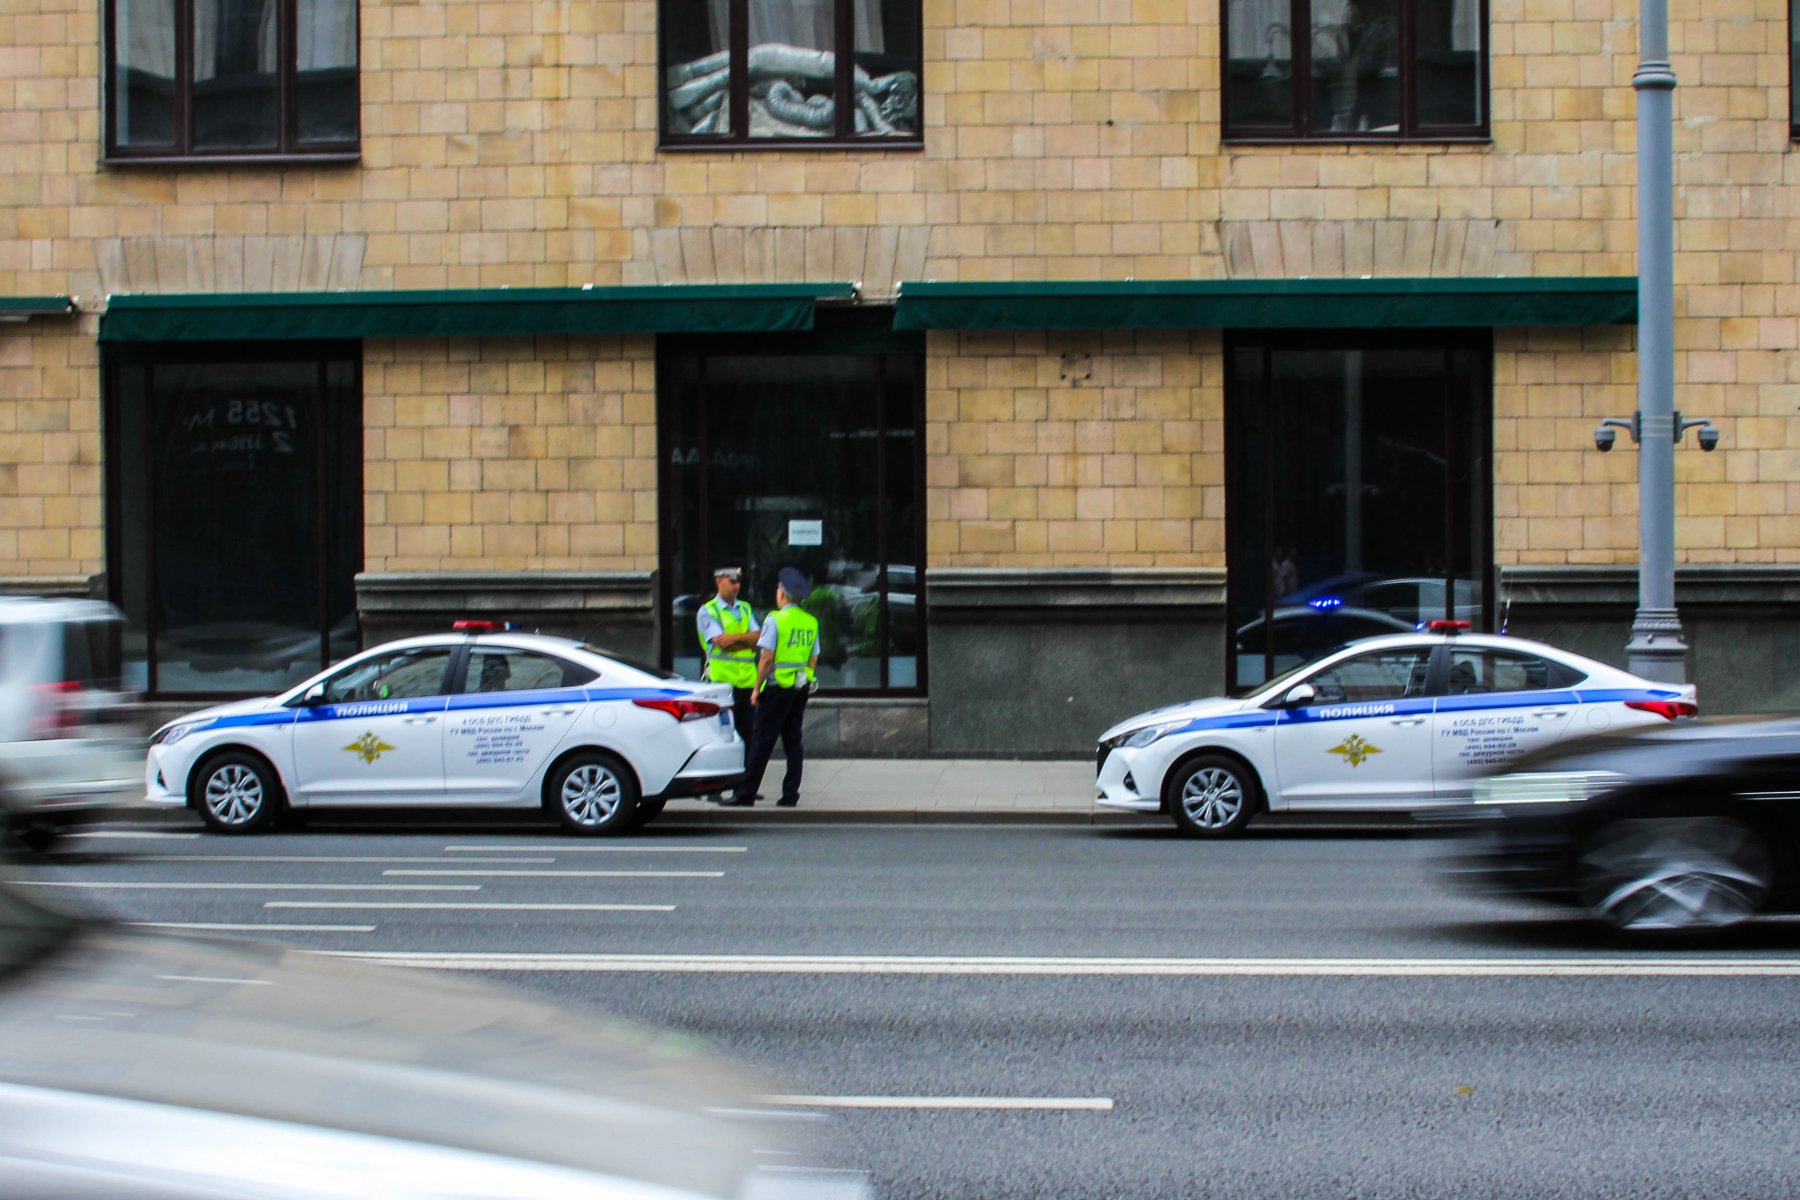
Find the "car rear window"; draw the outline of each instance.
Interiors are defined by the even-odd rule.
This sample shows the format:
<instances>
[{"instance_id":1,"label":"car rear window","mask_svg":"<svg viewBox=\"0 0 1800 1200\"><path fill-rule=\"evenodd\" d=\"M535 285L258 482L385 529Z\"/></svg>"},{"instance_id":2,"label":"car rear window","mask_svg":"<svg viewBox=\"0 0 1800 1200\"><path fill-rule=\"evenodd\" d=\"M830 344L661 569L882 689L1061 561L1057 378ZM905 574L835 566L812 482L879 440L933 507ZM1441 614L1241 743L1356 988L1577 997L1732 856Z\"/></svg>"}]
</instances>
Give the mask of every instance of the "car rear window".
<instances>
[{"instance_id":1,"label":"car rear window","mask_svg":"<svg viewBox=\"0 0 1800 1200\"><path fill-rule=\"evenodd\" d=\"M63 654L63 681L103 690L116 691L122 687L121 660L122 622L114 618L98 618L66 622L62 626Z\"/></svg>"}]
</instances>

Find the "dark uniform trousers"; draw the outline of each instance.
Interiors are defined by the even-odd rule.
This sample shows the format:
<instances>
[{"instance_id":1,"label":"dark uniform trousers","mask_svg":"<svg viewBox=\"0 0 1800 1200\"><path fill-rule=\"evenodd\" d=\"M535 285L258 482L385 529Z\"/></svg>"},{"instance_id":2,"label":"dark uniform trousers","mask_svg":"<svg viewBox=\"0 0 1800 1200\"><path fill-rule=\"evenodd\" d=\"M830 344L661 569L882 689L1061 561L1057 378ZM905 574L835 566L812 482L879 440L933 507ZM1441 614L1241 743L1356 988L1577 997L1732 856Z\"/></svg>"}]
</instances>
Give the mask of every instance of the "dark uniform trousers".
<instances>
[{"instance_id":1,"label":"dark uniform trousers","mask_svg":"<svg viewBox=\"0 0 1800 1200\"><path fill-rule=\"evenodd\" d=\"M755 710L754 728L746 753L745 774L734 795L734 802L745 803L757 794L777 740L782 744L787 763L782 785L781 803L790 806L797 803L804 765L802 734L803 712L810 692L804 683L792 689L782 688L771 683L766 685Z\"/></svg>"},{"instance_id":2,"label":"dark uniform trousers","mask_svg":"<svg viewBox=\"0 0 1800 1200\"><path fill-rule=\"evenodd\" d=\"M755 708L751 702L753 688L732 686L732 717L735 730L748 746L755 728L753 724Z\"/></svg>"}]
</instances>

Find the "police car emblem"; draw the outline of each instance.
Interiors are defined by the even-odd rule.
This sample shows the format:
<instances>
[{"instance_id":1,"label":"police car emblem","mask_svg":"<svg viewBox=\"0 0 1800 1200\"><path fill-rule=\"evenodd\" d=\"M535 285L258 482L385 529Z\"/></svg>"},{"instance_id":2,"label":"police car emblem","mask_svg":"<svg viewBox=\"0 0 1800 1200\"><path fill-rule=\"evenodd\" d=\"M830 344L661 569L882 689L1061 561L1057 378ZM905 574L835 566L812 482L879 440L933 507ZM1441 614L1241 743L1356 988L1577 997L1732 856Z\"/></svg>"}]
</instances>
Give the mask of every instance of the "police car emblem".
<instances>
[{"instance_id":1,"label":"police car emblem","mask_svg":"<svg viewBox=\"0 0 1800 1200\"><path fill-rule=\"evenodd\" d=\"M342 748L360 756L366 763L373 764L384 752L394 750L394 747L381 741L372 733L365 733L361 738Z\"/></svg>"},{"instance_id":2,"label":"police car emblem","mask_svg":"<svg viewBox=\"0 0 1800 1200\"><path fill-rule=\"evenodd\" d=\"M1368 743L1359 735L1351 735L1337 746L1331 748L1328 752L1342 756L1345 762L1352 767L1358 766L1373 754L1382 753L1381 749Z\"/></svg>"}]
</instances>

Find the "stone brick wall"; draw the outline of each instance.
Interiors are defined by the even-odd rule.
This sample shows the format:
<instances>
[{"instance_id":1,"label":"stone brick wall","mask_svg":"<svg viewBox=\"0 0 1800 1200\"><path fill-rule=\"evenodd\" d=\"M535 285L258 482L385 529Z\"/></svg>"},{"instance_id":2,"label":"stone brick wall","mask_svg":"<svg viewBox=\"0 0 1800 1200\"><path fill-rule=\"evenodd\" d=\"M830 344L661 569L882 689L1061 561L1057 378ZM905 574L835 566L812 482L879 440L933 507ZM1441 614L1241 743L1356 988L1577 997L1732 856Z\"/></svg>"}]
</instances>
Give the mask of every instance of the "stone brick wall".
<instances>
[{"instance_id":1,"label":"stone brick wall","mask_svg":"<svg viewBox=\"0 0 1800 1200\"><path fill-rule=\"evenodd\" d=\"M100 167L100 5L92 0L0 0L0 294L75 293L91 311L108 292L471 287L857 278L869 298L891 297L896 280L1632 273L1636 21L1629 0L1490 0L1492 142L1481 145L1242 146L1223 143L1219 121L1219 0L925 0L925 150L658 152L655 0L362 0L363 161L336 167ZM934 563L1212 564L1220 558L1217 336L931 340L931 547ZM1799 458L1800 167L1788 141L1786 0L1674 0L1679 407L1720 421L1721 452L1678 456L1679 552L1691 561L1786 561L1800 555L1789 492ZM479 347L371 345L368 352L370 569L525 564L640 568L654 555L649 356L643 344L482 343ZM1633 408L1629 332L1500 331L1496 345L1498 558L1523 563L1627 561L1634 553L1635 463L1586 451L1591 421ZM73 330L45 321L0 329L0 432L14 449L0 481L0 575L99 570L102 556L94 323ZM1080 423L1050 377L1066 352L1091 356L1099 416ZM611 406L621 408L582 445L580 405ZM557 379L592 368L596 380L577 405ZM1060 452L1072 424L1106 450ZM506 444L467 412L491 406ZM629 360L631 381L600 383Z\"/></svg>"},{"instance_id":2,"label":"stone brick wall","mask_svg":"<svg viewBox=\"0 0 1800 1200\"><path fill-rule=\"evenodd\" d=\"M365 565L370 572L441 570L652 570L656 564L656 440L653 345L647 338L550 337L379 341L365 343L364 392L366 509Z\"/></svg>"},{"instance_id":3,"label":"stone brick wall","mask_svg":"<svg viewBox=\"0 0 1800 1200\"><path fill-rule=\"evenodd\" d=\"M1218 332L1114 333L933 334L928 345L926 434L928 502L927 553L932 566L1100 566L1223 565L1224 559L1223 360Z\"/></svg>"}]
</instances>

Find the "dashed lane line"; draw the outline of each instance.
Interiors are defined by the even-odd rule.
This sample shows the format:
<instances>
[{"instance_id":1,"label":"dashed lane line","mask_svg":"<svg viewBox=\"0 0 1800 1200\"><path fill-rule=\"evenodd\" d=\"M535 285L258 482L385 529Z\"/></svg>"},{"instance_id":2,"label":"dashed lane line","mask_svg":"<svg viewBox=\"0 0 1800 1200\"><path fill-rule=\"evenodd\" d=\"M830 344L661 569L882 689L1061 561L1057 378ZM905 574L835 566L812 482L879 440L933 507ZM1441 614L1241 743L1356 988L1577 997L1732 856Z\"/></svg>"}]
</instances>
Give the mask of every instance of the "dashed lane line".
<instances>
[{"instance_id":1,"label":"dashed lane line","mask_svg":"<svg viewBox=\"0 0 1800 1200\"><path fill-rule=\"evenodd\" d=\"M483 870L387 869L382 872L383 877L491 877L514 878L620 878L665 879L722 878L725 873L721 871L604 870Z\"/></svg>"},{"instance_id":2,"label":"dashed lane line","mask_svg":"<svg viewBox=\"0 0 1800 1200\"><path fill-rule=\"evenodd\" d=\"M270 901L263 904L264 909L352 910L408 910L583 912L674 912L674 905L584 903L497 903L417 902L352 902Z\"/></svg>"},{"instance_id":3,"label":"dashed lane line","mask_svg":"<svg viewBox=\"0 0 1800 1200\"><path fill-rule=\"evenodd\" d=\"M18 880L18 886L102 890L159 890L322 891L358 891L473 892L481 890L480 884L406 884L386 883L364 884L334 883L293 883L100 881Z\"/></svg>"},{"instance_id":4,"label":"dashed lane line","mask_svg":"<svg viewBox=\"0 0 1800 1200\"><path fill-rule=\"evenodd\" d=\"M549 846L479 845L453 844L444 846L445 852L488 853L603 853L626 854L668 853L745 853L749 847L742 846L624 845L588 845L560 843Z\"/></svg>"},{"instance_id":5,"label":"dashed lane line","mask_svg":"<svg viewBox=\"0 0 1800 1200\"><path fill-rule=\"evenodd\" d=\"M1115 1101L1108 1097L1004 1097L982 1096L837 1096L815 1095L768 1095L755 1098L760 1103L778 1107L893 1110L898 1109L924 1110L1077 1111L1111 1112Z\"/></svg>"},{"instance_id":6,"label":"dashed lane line","mask_svg":"<svg viewBox=\"0 0 1800 1200\"><path fill-rule=\"evenodd\" d=\"M201 931L236 932L305 932L372 933L378 928L374 925L341 925L307 924L187 922L164 922L135 921L126 923L133 927Z\"/></svg>"}]
</instances>

